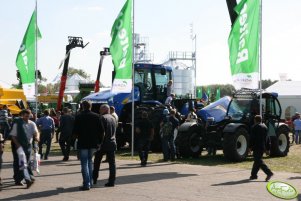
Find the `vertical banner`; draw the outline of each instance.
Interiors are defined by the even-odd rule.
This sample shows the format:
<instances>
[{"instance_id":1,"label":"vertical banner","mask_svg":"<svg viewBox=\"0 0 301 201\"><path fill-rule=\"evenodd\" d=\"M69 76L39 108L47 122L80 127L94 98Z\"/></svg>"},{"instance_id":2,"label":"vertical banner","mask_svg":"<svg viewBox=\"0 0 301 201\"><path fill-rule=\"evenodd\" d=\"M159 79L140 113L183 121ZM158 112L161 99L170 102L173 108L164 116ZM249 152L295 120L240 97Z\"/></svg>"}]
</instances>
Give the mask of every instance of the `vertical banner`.
<instances>
[{"instance_id":1,"label":"vertical banner","mask_svg":"<svg viewBox=\"0 0 301 201\"><path fill-rule=\"evenodd\" d=\"M112 28L111 33L112 40L110 46L110 53L111 53L115 71L116 73L114 81L113 80L112 91L114 93L130 93L132 89L132 54L133 50L132 39L132 0L127 0L114 23Z\"/></svg>"},{"instance_id":2,"label":"vertical banner","mask_svg":"<svg viewBox=\"0 0 301 201\"><path fill-rule=\"evenodd\" d=\"M260 17L260 0L241 0L241 2L234 8L238 15L237 19L234 23L231 31L229 37L228 41L230 54L230 61L232 77L234 84L236 89L246 88L253 89L258 89L259 73L259 39Z\"/></svg>"},{"instance_id":3,"label":"vertical banner","mask_svg":"<svg viewBox=\"0 0 301 201\"><path fill-rule=\"evenodd\" d=\"M215 99L216 101L220 99L221 97L220 92L220 88L217 88L216 90L216 94Z\"/></svg>"},{"instance_id":4,"label":"vertical banner","mask_svg":"<svg viewBox=\"0 0 301 201\"><path fill-rule=\"evenodd\" d=\"M197 94L196 95L197 99L201 99L202 97L202 87L197 87Z\"/></svg>"},{"instance_id":5,"label":"vertical banner","mask_svg":"<svg viewBox=\"0 0 301 201\"><path fill-rule=\"evenodd\" d=\"M38 27L36 31L36 11L34 11L32 15L21 45L16 59L16 65L20 73L22 85L24 92L25 96L28 98L34 98L35 96L35 70L36 48L36 35L39 39L42 37ZM37 35L36 33L37 30Z\"/></svg>"},{"instance_id":6,"label":"vertical banner","mask_svg":"<svg viewBox=\"0 0 301 201\"><path fill-rule=\"evenodd\" d=\"M211 87L209 85L207 88L207 95L210 99L211 95Z\"/></svg>"}]
</instances>

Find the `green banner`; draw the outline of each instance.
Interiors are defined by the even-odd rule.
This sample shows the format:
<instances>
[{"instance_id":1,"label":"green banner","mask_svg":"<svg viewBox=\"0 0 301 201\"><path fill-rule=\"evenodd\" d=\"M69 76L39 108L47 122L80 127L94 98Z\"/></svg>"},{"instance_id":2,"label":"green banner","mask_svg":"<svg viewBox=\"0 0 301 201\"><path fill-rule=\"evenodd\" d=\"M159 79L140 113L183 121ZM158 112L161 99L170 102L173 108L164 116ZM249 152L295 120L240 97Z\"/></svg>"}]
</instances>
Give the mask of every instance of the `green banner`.
<instances>
[{"instance_id":1,"label":"green banner","mask_svg":"<svg viewBox=\"0 0 301 201\"><path fill-rule=\"evenodd\" d=\"M209 85L207 88L207 93L208 97L211 97L211 87Z\"/></svg>"},{"instance_id":2,"label":"green banner","mask_svg":"<svg viewBox=\"0 0 301 201\"><path fill-rule=\"evenodd\" d=\"M36 25L36 11L34 11L32 15L21 45L16 59L16 65L20 73L22 85L23 86L24 94L28 97L34 97L35 93L35 71L36 49L36 36L37 36L39 40L41 38L41 34L39 30Z\"/></svg>"},{"instance_id":3,"label":"green banner","mask_svg":"<svg viewBox=\"0 0 301 201\"><path fill-rule=\"evenodd\" d=\"M220 88L217 88L216 90L216 94L215 99L216 101L220 99L221 97L220 92Z\"/></svg>"},{"instance_id":4,"label":"green banner","mask_svg":"<svg viewBox=\"0 0 301 201\"><path fill-rule=\"evenodd\" d=\"M260 0L243 0L235 7L235 11L239 14L232 28L228 41L230 53L230 59L231 71L235 89L246 88L254 89L258 88L259 72L259 42L260 20Z\"/></svg>"},{"instance_id":5,"label":"green banner","mask_svg":"<svg viewBox=\"0 0 301 201\"><path fill-rule=\"evenodd\" d=\"M196 95L197 99L201 99L202 97L202 87L197 87L197 94Z\"/></svg>"},{"instance_id":6,"label":"green banner","mask_svg":"<svg viewBox=\"0 0 301 201\"><path fill-rule=\"evenodd\" d=\"M116 75L112 86L112 92L117 93L124 92L122 93L127 93L131 92L132 88L132 53L133 49L132 40L132 0L127 0L114 23L112 28L111 33L112 40L110 46L110 53L111 53L115 71Z\"/></svg>"}]
</instances>

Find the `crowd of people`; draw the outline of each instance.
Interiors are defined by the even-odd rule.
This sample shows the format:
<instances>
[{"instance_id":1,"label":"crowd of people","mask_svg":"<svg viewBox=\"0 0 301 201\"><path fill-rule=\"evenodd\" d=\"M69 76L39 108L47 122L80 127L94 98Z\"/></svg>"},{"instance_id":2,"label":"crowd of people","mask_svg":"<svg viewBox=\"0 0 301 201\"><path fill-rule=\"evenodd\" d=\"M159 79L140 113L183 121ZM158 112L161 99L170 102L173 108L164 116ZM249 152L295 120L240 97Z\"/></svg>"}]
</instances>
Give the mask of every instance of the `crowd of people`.
<instances>
[{"instance_id":1,"label":"crowd of people","mask_svg":"<svg viewBox=\"0 0 301 201\"><path fill-rule=\"evenodd\" d=\"M4 149L5 139L11 139L11 146L13 157L13 168L15 185L30 187L35 182L35 178L29 164L31 161L32 152L40 155L43 160L48 160L52 142L54 137L59 144L63 157L62 161L68 161L70 153L71 147L77 144L78 158L80 160L83 184L79 190L88 190L97 183L101 163L104 156L109 164L109 178L105 186L110 187L115 186L116 170L115 153L117 149L116 138L116 131L118 126L119 120L118 116L115 112L115 108L106 104L101 105L99 114L95 113L91 111L92 105L88 100L81 103L81 111L76 115L71 114L70 109L64 108L62 112L57 112L53 109L44 111L42 116L37 118L30 110L22 110L18 118L13 119L6 105L0 111L0 185L2 185L1 176L2 157ZM177 149L175 145L175 140L179 126L182 121L181 116L174 108L170 107L168 109L164 109L160 121L160 136L162 144L163 161L175 161L177 154ZM254 119L254 125L251 130L250 147L253 151L254 161L250 179L257 179L257 174L260 168L267 174L267 181L273 176L272 172L262 160L263 153L268 149L266 141L267 137L267 127L262 122L261 116L257 115ZM155 134L154 126L149 118L147 111L142 112L140 121L135 122L135 136L137 143L137 148L142 167L147 166L149 150ZM296 113L293 120L293 125L296 145L300 143L301 125L300 113ZM197 116L192 108L184 120L189 121L197 121ZM216 149L208 147L208 153L215 153ZM168 97L172 99L174 95L171 92ZM43 153L43 145L46 145L46 151Z\"/></svg>"}]
</instances>

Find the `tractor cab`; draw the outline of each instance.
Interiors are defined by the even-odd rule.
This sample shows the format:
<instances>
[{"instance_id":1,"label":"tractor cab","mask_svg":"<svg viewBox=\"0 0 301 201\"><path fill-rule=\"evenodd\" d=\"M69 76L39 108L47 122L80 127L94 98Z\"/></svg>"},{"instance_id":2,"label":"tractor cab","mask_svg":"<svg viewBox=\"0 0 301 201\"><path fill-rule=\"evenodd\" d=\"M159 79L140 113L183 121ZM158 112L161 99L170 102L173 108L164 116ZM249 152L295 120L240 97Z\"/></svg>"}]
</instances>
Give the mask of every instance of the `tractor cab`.
<instances>
[{"instance_id":1,"label":"tractor cab","mask_svg":"<svg viewBox=\"0 0 301 201\"><path fill-rule=\"evenodd\" d=\"M260 96L259 91L249 90L240 90L234 94L232 99L228 107L227 116L232 122L239 122L248 123L251 125L253 125L254 116L260 114ZM279 94L275 93L264 92L262 95L262 107L263 119L266 124L271 121L276 122L280 122L281 112L281 107L279 102L277 98Z\"/></svg>"},{"instance_id":2,"label":"tractor cab","mask_svg":"<svg viewBox=\"0 0 301 201\"><path fill-rule=\"evenodd\" d=\"M167 85L168 81L172 79L172 68L167 66L150 64L135 64L135 78L134 82L135 84L139 89L141 96L141 100L143 101L156 100L161 102L163 104L167 96Z\"/></svg>"}]
</instances>

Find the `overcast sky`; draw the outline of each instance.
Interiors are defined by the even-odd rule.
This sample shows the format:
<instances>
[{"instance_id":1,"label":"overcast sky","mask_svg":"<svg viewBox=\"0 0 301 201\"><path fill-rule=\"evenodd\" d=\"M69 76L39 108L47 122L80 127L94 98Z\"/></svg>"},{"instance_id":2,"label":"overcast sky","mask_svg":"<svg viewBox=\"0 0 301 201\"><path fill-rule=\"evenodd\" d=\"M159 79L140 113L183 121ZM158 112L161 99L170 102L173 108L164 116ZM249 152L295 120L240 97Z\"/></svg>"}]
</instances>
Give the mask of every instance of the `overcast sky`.
<instances>
[{"instance_id":1,"label":"overcast sky","mask_svg":"<svg viewBox=\"0 0 301 201\"><path fill-rule=\"evenodd\" d=\"M197 36L197 84L232 83L229 64L229 54L227 42L231 24L225 0L135 0L135 32L149 37L150 51L154 53L156 63L161 63L166 59L169 51L191 51L192 47L190 36L190 24L194 23L194 30ZM99 61L99 51L110 44L110 29L125 0L38 0L38 24L43 37L39 42L38 60L39 68L44 76L50 81L59 73L58 67L64 56L68 36L80 36L84 38L84 42L91 42L85 49L74 49L71 54L70 66L85 69L95 80ZM279 79L279 73L287 73L289 78L301 81L301 0L263 0L263 79ZM0 56L0 83L16 83L16 72L15 59L34 7L35 0L0 0ZM112 66L111 58L107 57L105 61L101 81L107 85L111 82L111 74Z\"/></svg>"}]
</instances>

